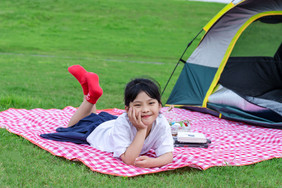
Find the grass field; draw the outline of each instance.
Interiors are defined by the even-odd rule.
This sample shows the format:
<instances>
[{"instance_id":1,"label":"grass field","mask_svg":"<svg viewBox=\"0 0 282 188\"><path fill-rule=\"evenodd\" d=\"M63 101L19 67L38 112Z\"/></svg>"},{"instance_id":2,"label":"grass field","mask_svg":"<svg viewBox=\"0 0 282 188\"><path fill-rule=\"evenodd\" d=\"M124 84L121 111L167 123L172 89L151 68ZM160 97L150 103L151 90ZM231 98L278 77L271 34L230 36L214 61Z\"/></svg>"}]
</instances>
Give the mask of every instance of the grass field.
<instances>
[{"instance_id":1,"label":"grass field","mask_svg":"<svg viewBox=\"0 0 282 188\"><path fill-rule=\"evenodd\" d=\"M113 108L124 108L123 101L123 93L124 85L133 77L147 75L156 79L163 87L180 56L188 43L200 30L224 5L216 3L192 2L184 0L141 0L122 0L118 1L84 0L23 0L19 1L11 0L0 0L0 66L0 107L1 111L11 108L23 108L27 109L40 108L48 109L53 108L61 109L67 106L79 106L82 99L82 91L77 81L67 72L67 67L74 64L80 64L90 71L95 72L99 75L104 94L99 101L98 109ZM275 159L248 166L236 167L216 167L203 171L190 168L184 168L176 170L131 178L116 177L93 172L83 164L56 157L34 145L28 141L3 129L0 129L0 187L122 187L126 186L139 187L278 187L282 185L281 178L281 159ZM163 97L163 102L165 102L181 69L180 65Z\"/></svg>"}]
</instances>

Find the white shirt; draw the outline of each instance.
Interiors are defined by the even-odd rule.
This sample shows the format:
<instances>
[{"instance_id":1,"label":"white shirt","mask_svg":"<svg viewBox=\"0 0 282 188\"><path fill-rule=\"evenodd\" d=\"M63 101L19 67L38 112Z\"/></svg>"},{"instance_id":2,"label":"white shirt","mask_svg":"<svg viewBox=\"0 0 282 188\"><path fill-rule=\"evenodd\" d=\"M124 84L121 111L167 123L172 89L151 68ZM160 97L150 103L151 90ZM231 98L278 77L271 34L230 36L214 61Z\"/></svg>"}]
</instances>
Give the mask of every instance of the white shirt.
<instances>
[{"instance_id":1,"label":"white shirt","mask_svg":"<svg viewBox=\"0 0 282 188\"><path fill-rule=\"evenodd\" d=\"M86 138L87 142L93 147L100 150L109 152L113 152L113 157L119 157L125 152L127 148L132 142L137 132L137 130L131 123L128 118L127 113L124 113L117 118L118 119L108 121L101 124ZM172 152L174 148L173 145L173 140L170 126L168 122L164 116L161 113L157 118L155 122L153 123L152 128L149 134L145 140L143 147L141 151L141 154L147 153L150 149L154 150L157 156L162 155L168 152Z\"/></svg>"}]
</instances>

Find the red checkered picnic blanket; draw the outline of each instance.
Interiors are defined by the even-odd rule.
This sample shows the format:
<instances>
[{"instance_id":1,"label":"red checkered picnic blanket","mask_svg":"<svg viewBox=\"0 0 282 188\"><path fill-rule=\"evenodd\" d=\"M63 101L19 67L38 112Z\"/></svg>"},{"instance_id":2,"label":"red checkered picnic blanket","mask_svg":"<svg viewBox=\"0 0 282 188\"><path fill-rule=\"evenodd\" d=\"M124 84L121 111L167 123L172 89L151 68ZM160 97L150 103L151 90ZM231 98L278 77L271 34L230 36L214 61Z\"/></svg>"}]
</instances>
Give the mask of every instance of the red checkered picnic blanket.
<instances>
[{"instance_id":1,"label":"red checkered picnic blanket","mask_svg":"<svg viewBox=\"0 0 282 188\"><path fill-rule=\"evenodd\" d=\"M63 157L70 160L77 160L82 162L92 170L101 173L119 176L133 176L171 170L187 166L203 170L215 166L236 166L247 165L274 158L282 158L282 130L266 128L248 125L243 123L225 120L209 115L177 108L173 109L173 113L164 113L168 119L176 121L190 120L191 126L191 131L196 132L204 133L212 142L208 148L177 147L174 151L174 162L158 168L140 168L124 164L119 158L113 158L111 153L103 152L93 148L88 145L79 145L67 142L60 142L44 139L39 136L41 134L55 132L56 128L66 126L73 113L75 112L76 108L68 106L62 110L58 109L34 109L30 110L22 109L9 109L0 113L0 127L5 128L10 132L21 136L38 146L57 156ZM124 110L116 109L103 110L115 115L121 114ZM148 156L155 156L154 151L149 151ZM163 108L162 111L166 112L168 108Z\"/></svg>"}]
</instances>

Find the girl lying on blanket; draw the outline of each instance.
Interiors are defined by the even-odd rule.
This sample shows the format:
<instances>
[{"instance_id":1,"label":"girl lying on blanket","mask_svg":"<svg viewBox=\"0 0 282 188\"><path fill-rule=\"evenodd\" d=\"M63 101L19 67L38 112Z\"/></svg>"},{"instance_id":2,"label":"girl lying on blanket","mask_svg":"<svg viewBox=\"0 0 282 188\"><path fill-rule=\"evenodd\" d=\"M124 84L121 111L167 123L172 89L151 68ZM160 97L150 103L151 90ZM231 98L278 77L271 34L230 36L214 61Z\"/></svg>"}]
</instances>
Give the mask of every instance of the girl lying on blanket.
<instances>
[{"instance_id":1,"label":"girl lying on blanket","mask_svg":"<svg viewBox=\"0 0 282 188\"><path fill-rule=\"evenodd\" d=\"M124 163L146 168L153 167L159 167L172 162L173 158L173 139L171 133L171 129L169 124L165 117L160 112L161 106L161 99L158 85L152 80L142 78L138 78L131 81L126 85L124 96L126 114L124 113L118 117L112 115L105 112L96 114L96 102L104 92L99 84L99 78L96 73L88 72L80 65L72 65L68 70L79 82L83 88L84 98L82 103L69 121L68 128L58 128L56 133L46 134L40 135L44 138L61 141L70 141L76 143L86 143L97 149L109 152L113 152L113 157L120 157ZM151 149L153 149L158 157L154 158L142 155Z\"/></svg>"}]
</instances>

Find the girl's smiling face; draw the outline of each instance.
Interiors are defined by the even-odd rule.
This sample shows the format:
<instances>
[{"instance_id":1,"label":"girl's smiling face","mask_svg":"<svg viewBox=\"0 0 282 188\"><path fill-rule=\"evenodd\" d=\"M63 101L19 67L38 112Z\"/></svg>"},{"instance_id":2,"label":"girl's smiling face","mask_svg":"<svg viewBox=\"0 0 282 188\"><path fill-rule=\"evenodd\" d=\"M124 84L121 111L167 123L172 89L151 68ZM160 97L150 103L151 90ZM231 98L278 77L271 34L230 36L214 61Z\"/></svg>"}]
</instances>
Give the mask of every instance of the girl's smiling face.
<instances>
[{"instance_id":1,"label":"girl's smiling face","mask_svg":"<svg viewBox=\"0 0 282 188\"><path fill-rule=\"evenodd\" d=\"M141 121L147 126L151 127L154 122L158 116L161 108L161 104L157 101L159 100L154 99L149 96L143 91L141 91L132 102L131 101L129 107L133 107L135 110L136 117L140 112L141 114ZM128 108L125 109L128 111Z\"/></svg>"}]
</instances>

